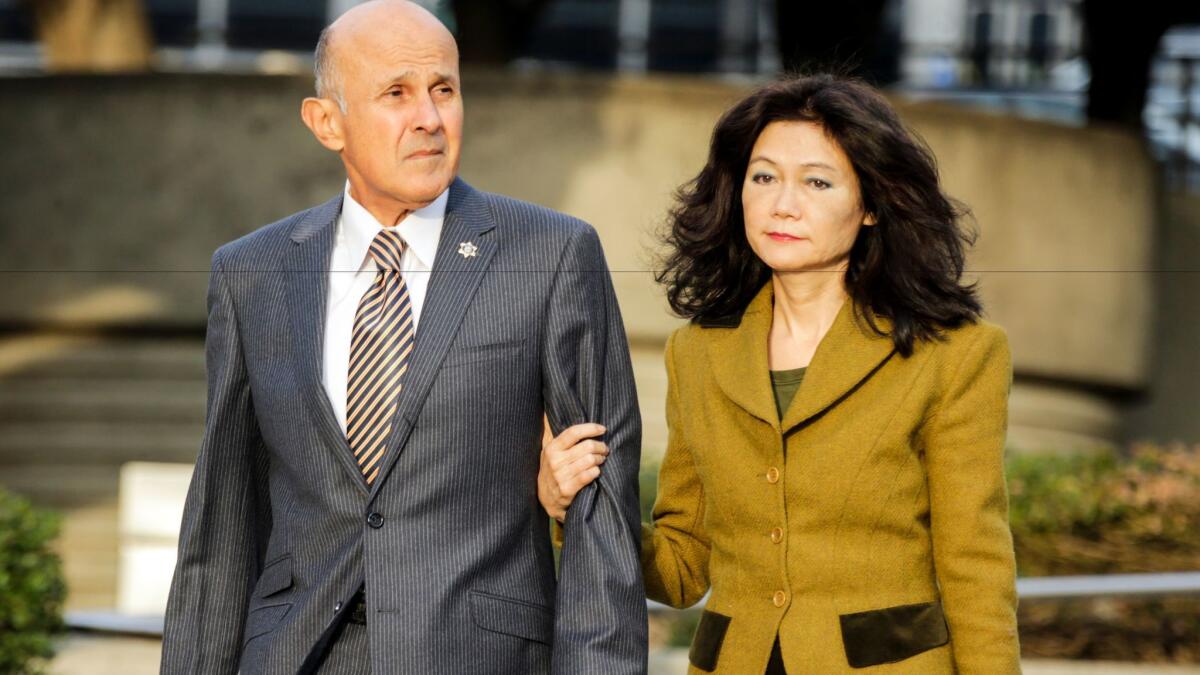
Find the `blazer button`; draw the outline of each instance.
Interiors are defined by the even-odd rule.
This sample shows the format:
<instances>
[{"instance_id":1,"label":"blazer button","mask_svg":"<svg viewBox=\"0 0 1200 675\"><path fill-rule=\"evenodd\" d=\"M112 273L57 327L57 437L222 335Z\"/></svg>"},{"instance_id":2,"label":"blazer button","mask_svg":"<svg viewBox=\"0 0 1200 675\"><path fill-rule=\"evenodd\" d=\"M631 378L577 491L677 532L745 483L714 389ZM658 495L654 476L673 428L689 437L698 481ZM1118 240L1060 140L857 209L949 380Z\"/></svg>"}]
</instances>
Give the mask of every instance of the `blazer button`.
<instances>
[{"instance_id":1,"label":"blazer button","mask_svg":"<svg viewBox=\"0 0 1200 675\"><path fill-rule=\"evenodd\" d=\"M339 612L342 608L343 606L343 602L339 601L335 604L334 610L333 610L335 614Z\"/></svg>"},{"instance_id":2,"label":"blazer button","mask_svg":"<svg viewBox=\"0 0 1200 675\"><path fill-rule=\"evenodd\" d=\"M372 512L367 517L366 521L369 526L376 529L381 528L384 522L384 517L380 514L376 512Z\"/></svg>"},{"instance_id":3,"label":"blazer button","mask_svg":"<svg viewBox=\"0 0 1200 675\"><path fill-rule=\"evenodd\" d=\"M766 479L768 483L773 484L778 483L780 476L780 472L776 467L772 467L768 469L766 475Z\"/></svg>"},{"instance_id":4,"label":"blazer button","mask_svg":"<svg viewBox=\"0 0 1200 675\"><path fill-rule=\"evenodd\" d=\"M785 592L781 590L774 592L773 599L773 604L778 608L783 607L787 600L787 596Z\"/></svg>"},{"instance_id":5,"label":"blazer button","mask_svg":"<svg viewBox=\"0 0 1200 675\"><path fill-rule=\"evenodd\" d=\"M773 543L778 544L783 540L784 533L782 529L777 527L772 530L770 534L770 538Z\"/></svg>"}]
</instances>

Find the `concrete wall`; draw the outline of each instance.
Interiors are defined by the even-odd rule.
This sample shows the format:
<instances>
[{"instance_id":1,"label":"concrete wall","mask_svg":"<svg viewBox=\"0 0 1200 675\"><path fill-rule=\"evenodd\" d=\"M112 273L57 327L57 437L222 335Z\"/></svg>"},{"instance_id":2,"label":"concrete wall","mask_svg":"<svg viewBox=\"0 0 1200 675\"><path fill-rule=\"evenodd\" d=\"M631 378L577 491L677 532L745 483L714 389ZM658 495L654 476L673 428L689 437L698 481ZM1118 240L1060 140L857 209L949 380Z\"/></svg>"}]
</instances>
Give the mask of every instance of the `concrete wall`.
<instances>
[{"instance_id":1,"label":"concrete wall","mask_svg":"<svg viewBox=\"0 0 1200 675\"><path fill-rule=\"evenodd\" d=\"M1200 300L1200 195L1169 191L1163 198L1163 215L1160 221L1159 235L1161 243L1153 273L1148 275L1156 286L1159 310L1156 314L1149 370L1150 386L1125 403L1123 412L1127 422L1125 436L1131 440L1200 442L1200 348L1200 313L1196 312Z\"/></svg>"},{"instance_id":2,"label":"concrete wall","mask_svg":"<svg viewBox=\"0 0 1200 675\"><path fill-rule=\"evenodd\" d=\"M1 81L0 234L0 323L202 328L209 255L222 242L330 196L341 188L341 164L314 142L298 118L299 101L310 89L304 77L146 76L114 78L39 78ZM969 265L981 286L989 316L1009 330L1018 378L1014 391L1012 439L1023 447L1081 447L1119 440L1121 398L1148 390L1155 286L1145 271L1153 265L1156 213L1154 168L1135 137L1104 130L1074 129L931 105L901 105L903 116L925 136L939 158L948 190L974 207L981 237ZM634 348L650 455L664 444L661 344L676 324L651 279L653 229L660 225L674 189L702 166L713 122L746 88L693 79L467 73L467 137L461 174L478 187L535 201L582 217L596 225L602 235Z\"/></svg>"}]
</instances>

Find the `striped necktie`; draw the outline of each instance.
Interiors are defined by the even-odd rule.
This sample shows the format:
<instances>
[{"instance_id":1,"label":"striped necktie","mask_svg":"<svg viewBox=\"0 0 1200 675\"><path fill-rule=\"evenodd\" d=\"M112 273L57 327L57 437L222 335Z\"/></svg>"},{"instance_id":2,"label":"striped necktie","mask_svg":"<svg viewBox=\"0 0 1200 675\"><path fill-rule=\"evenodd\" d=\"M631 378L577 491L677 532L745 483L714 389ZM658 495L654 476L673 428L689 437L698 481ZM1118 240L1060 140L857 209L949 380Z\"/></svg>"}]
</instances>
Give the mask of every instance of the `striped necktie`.
<instances>
[{"instance_id":1,"label":"striped necktie","mask_svg":"<svg viewBox=\"0 0 1200 675\"><path fill-rule=\"evenodd\" d=\"M379 269L372 285L360 301L355 317L352 335L347 388L347 439L368 485L376 478L399 399L401 384L413 346L414 330L411 302L407 286L401 274L401 258L405 245L399 234L389 228L377 233L368 250Z\"/></svg>"}]
</instances>

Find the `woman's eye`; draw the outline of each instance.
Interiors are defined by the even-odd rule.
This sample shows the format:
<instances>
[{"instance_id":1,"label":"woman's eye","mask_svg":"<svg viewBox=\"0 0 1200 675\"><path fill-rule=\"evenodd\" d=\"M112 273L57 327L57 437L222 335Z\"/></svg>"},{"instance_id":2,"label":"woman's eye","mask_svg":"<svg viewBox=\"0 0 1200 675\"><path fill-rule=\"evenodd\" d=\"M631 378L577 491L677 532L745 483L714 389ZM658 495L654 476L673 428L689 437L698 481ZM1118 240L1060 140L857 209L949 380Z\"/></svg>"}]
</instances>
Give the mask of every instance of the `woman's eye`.
<instances>
[{"instance_id":1,"label":"woman's eye","mask_svg":"<svg viewBox=\"0 0 1200 675\"><path fill-rule=\"evenodd\" d=\"M820 190L828 189L831 185L831 184L821 179L817 178L813 178L808 181L810 185Z\"/></svg>"},{"instance_id":2,"label":"woman's eye","mask_svg":"<svg viewBox=\"0 0 1200 675\"><path fill-rule=\"evenodd\" d=\"M766 174L755 174L752 178L752 182L762 185L769 184L773 180L773 176Z\"/></svg>"}]
</instances>

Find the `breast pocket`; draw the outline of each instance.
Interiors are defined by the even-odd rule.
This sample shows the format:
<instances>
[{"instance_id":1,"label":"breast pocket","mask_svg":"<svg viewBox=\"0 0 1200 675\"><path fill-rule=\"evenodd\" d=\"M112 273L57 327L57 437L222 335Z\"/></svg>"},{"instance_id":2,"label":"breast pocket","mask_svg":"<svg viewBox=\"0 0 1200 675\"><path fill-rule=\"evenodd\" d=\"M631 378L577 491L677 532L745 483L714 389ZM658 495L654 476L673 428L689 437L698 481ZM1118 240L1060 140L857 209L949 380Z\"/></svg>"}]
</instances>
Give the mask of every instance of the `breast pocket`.
<instances>
[{"instance_id":1,"label":"breast pocket","mask_svg":"<svg viewBox=\"0 0 1200 675\"><path fill-rule=\"evenodd\" d=\"M526 346L526 339L509 340L480 344L456 346L448 354L442 366L443 369L472 365L476 365L507 358L514 358L524 353Z\"/></svg>"}]
</instances>

